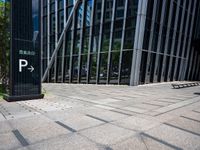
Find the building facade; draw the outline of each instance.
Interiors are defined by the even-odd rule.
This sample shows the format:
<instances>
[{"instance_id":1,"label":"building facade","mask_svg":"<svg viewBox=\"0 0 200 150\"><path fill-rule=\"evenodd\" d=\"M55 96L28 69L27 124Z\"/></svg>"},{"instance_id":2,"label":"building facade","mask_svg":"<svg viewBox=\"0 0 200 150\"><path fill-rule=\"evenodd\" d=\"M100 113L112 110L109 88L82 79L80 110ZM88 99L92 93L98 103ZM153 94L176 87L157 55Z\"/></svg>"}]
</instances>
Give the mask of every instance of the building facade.
<instances>
[{"instance_id":1,"label":"building facade","mask_svg":"<svg viewBox=\"0 0 200 150\"><path fill-rule=\"evenodd\" d=\"M46 82L72 83L114 84L123 84L134 85L158 82L184 80L200 80L200 51L198 46L195 46L195 31L199 29L199 23L200 19L196 19L199 13L199 0L104 0L43 0L41 4L41 27L42 35L41 37L43 81Z\"/></svg>"}]
</instances>

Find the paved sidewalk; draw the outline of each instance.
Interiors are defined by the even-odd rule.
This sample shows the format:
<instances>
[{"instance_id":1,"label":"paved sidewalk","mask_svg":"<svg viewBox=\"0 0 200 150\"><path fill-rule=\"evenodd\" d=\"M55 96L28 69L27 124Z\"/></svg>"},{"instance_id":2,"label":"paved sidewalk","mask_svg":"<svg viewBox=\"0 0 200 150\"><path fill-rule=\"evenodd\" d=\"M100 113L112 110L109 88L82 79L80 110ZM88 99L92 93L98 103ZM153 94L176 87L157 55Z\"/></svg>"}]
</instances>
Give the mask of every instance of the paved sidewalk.
<instances>
[{"instance_id":1,"label":"paved sidewalk","mask_svg":"<svg viewBox=\"0 0 200 150\"><path fill-rule=\"evenodd\" d=\"M0 150L18 149L21 150L108 150L189 150L200 150L200 86L178 89L172 89L171 83L163 83L159 84L145 85L136 87L104 85L80 85L58 84L43 84L43 88L47 91L45 99L41 100L22 101L9 103L4 101L0 101Z\"/></svg>"}]
</instances>

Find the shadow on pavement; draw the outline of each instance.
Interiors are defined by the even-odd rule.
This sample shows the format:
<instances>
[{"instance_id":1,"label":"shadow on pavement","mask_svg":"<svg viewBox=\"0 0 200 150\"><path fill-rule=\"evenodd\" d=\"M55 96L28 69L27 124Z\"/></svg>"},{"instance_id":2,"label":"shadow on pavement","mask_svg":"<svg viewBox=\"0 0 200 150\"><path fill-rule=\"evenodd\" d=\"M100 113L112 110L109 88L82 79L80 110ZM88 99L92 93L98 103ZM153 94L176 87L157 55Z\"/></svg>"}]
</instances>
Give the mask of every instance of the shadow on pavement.
<instances>
[{"instance_id":1,"label":"shadow on pavement","mask_svg":"<svg viewBox=\"0 0 200 150\"><path fill-rule=\"evenodd\" d=\"M200 95L200 93L193 93L196 95Z\"/></svg>"}]
</instances>

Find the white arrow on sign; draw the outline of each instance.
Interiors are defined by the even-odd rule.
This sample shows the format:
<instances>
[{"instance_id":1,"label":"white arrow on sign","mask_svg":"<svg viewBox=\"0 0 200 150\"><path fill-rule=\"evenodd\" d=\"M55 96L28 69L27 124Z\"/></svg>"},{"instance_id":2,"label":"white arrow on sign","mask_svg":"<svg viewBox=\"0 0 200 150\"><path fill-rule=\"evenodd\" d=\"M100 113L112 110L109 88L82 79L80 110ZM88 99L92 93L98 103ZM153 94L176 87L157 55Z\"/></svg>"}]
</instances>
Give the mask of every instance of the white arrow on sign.
<instances>
[{"instance_id":1,"label":"white arrow on sign","mask_svg":"<svg viewBox=\"0 0 200 150\"><path fill-rule=\"evenodd\" d=\"M29 72L33 72L34 71L34 67L33 66L29 66L31 67L27 69L31 71Z\"/></svg>"}]
</instances>

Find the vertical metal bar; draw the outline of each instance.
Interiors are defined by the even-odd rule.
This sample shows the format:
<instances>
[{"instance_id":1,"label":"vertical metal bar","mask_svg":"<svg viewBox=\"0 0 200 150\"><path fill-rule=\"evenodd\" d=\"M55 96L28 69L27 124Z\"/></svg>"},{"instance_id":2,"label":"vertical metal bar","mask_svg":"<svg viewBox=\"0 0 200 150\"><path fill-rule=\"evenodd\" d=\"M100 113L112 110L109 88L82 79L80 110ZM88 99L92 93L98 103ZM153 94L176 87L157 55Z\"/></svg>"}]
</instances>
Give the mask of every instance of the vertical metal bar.
<instances>
[{"instance_id":1,"label":"vertical metal bar","mask_svg":"<svg viewBox=\"0 0 200 150\"><path fill-rule=\"evenodd\" d=\"M66 26L67 14L67 8L66 10L67 4L67 0L63 0L64 2L63 1L64 7L64 28Z\"/></svg>"},{"instance_id":2,"label":"vertical metal bar","mask_svg":"<svg viewBox=\"0 0 200 150\"><path fill-rule=\"evenodd\" d=\"M64 67L65 67L64 63L66 58L65 57L66 41L66 32L64 33L63 42L62 54L61 65L61 82L63 83L65 79L64 74L65 74L64 71L65 70Z\"/></svg>"},{"instance_id":3,"label":"vertical metal bar","mask_svg":"<svg viewBox=\"0 0 200 150\"><path fill-rule=\"evenodd\" d=\"M183 71L182 73L183 70L184 56L186 49L186 42L188 42L187 39L187 35L188 31L190 27L189 28L190 13L192 5L192 1L189 1L189 5L188 9L189 7L188 11L186 23L186 27L184 35L185 35L184 40L182 53L181 57L181 61L179 75L178 79L181 80L182 80L183 76ZM195 11L195 9L192 10ZM191 31L192 29L193 28L190 29Z\"/></svg>"},{"instance_id":4,"label":"vertical metal bar","mask_svg":"<svg viewBox=\"0 0 200 150\"><path fill-rule=\"evenodd\" d=\"M159 8L159 7L156 6L159 4L158 0L155 0L154 3L153 9L153 13L151 23L151 27L150 36L148 50L147 62L146 63L147 63L146 67L145 82L145 83L149 83L150 81L150 79L148 75L148 71L150 66L151 56L152 53L151 52L153 40L155 25L156 15ZM142 62L144 63L146 62Z\"/></svg>"},{"instance_id":5,"label":"vertical metal bar","mask_svg":"<svg viewBox=\"0 0 200 150\"><path fill-rule=\"evenodd\" d=\"M75 25L76 13L73 14L72 27L72 37L71 41L72 39L71 45L70 54L70 58L69 73L69 83L73 82L72 81L72 77L73 67L73 51L75 43L75 30L74 32L75 28Z\"/></svg>"},{"instance_id":6,"label":"vertical metal bar","mask_svg":"<svg viewBox=\"0 0 200 150\"><path fill-rule=\"evenodd\" d=\"M88 84L89 83L90 73L90 68L91 56L90 56L93 43L92 45L92 43L93 39L92 41L93 30L94 22L94 18L95 14L94 16L95 10L95 8L96 0L93 1L92 9L92 13L90 14L92 14L91 19L90 26L89 41L88 57L87 62L87 74L86 83Z\"/></svg>"},{"instance_id":7,"label":"vertical metal bar","mask_svg":"<svg viewBox=\"0 0 200 150\"><path fill-rule=\"evenodd\" d=\"M105 1L107 0L103 0L102 3L101 19L100 27L99 40L98 51L97 64L97 68L96 81L96 85L99 81L99 77L100 67L100 60L101 62L100 58L100 54L102 46L102 41L103 27L104 18L105 6Z\"/></svg>"},{"instance_id":8,"label":"vertical metal bar","mask_svg":"<svg viewBox=\"0 0 200 150\"><path fill-rule=\"evenodd\" d=\"M170 75L172 71L172 67L173 57L175 56L173 56L175 49L175 44L177 44L176 41L176 33L178 26L178 22L180 10L180 7L177 8L177 9L177 11L175 21L175 25L173 35L172 41L172 45L170 54L169 69L167 76L169 79L170 77ZM178 6L179 6L180 6L180 1L181 0L178 0Z\"/></svg>"},{"instance_id":9,"label":"vertical metal bar","mask_svg":"<svg viewBox=\"0 0 200 150\"><path fill-rule=\"evenodd\" d=\"M50 0L47 0L47 67L49 65L50 59ZM47 82L49 82L49 74L50 74L48 70L48 74L47 72L48 76L47 74L48 77Z\"/></svg>"},{"instance_id":10,"label":"vertical metal bar","mask_svg":"<svg viewBox=\"0 0 200 150\"><path fill-rule=\"evenodd\" d=\"M64 70L65 67L65 63L64 65L65 61L66 57L65 59L66 44L66 32L68 31L65 31L63 39L63 47L61 65L61 82L64 82L65 79L64 74L65 74L64 72L65 68ZM66 26L66 16L67 18L66 14L67 16L66 9L66 0L64 0L64 26Z\"/></svg>"},{"instance_id":11,"label":"vertical metal bar","mask_svg":"<svg viewBox=\"0 0 200 150\"><path fill-rule=\"evenodd\" d=\"M175 67L174 71L175 69L173 77L175 80L176 73L177 75L178 65L178 58L180 51L181 45L181 41L183 29L184 23L185 12L186 6L186 0L184 2L182 15L181 20L180 32L178 40L178 44L177 42L178 46L177 48L176 59Z\"/></svg>"},{"instance_id":12,"label":"vertical metal bar","mask_svg":"<svg viewBox=\"0 0 200 150\"><path fill-rule=\"evenodd\" d=\"M136 29L134 41L134 45L132 61L131 71L130 84L131 86L140 84L139 83L139 77L141 61L142 48L143 44L144 37L145 25L146 20L147 6L148 0L140 0L138 6L138 11L136 25Z\"/></svg>"},{"instance_id":13,"label":"vertical metal bar","mask_svg":"<svg viewBox=\"0 0 200 150\"><path fill-rule=\"evenodd\" d=\"M116 12L115 14L116 10L115 12L116 8L116 0L113 0L112 14L111 25L110 36L109 47L108 56L107 71L107 84L109 84L110 76L111 58L112 57L111 54L113 41L113 37L114 27L115 16Z\"/></svg>"},{"instance_id":14,"label":"vertical metal bar","mask_svg":"<svg viewBox=\"0 0 200 150\"><path fill-rule=\"evenodd\" d=\"M121 77L122 63L123 52L125 37L126 27L126 23L128 8L128 0L125 0L125 7L124 11L123 26L122 33L121 46L120 51L119 66L119 70L118 75L119 73L118 79L118 83L119 85L121 81Z\"/></svg>"},{"instance_id":15,"label":"vertical metal bar","mask_svg":"<svg viewBox=\"0 0 200 150\"><path fill-rule=\"evenodd\" d=\"M156 54L157 52L156 57L155 64L154 75L153 75L154 77L153 82L157 82L158 80L157 76L156 75L157 69L159 65L158 66L159 61L158 63L160 55L161 54L157 54L160 52L161 44L162 37L162 33L163 29L162 31L164 24L165 14L166 8L166 4L167 0L163 0L162 8L161 17L160 25L159 30L158 40L158 44Z\"/></svg>"},{"instance_id":16,"label":"vertical metal bar","mask_svg":"<svg viewBox=\"0 0 200 150\"><path fill-rule=\"evenodd\" d=\"M58 38L58 0L55 0L55 46L57 46Z\"/></svg>"},{"instance_id":17,"label":"vertical metal bar","mask_svg":"<svg viewBox=\"0 0 200 150\"><path fill-rule=\"evenodd\" d=\"M78 64L78 75L77 82L80 83L81 77L81 66L82 56L81 56L83 49L83 42L84 28L85 28L84 25L85 19L85 15L88 15L86 13L87 9L87 5L86 0L83 1L83 4L82 8L83 6L82 13L82 23L81 21L82 25L81 23L80 33L81 31L80 36L80 45L79 49Z\"/></svg>"},{"instance_id":18,"label":"vertical metal bar","mask_svg":"<svg viewBox=\"0 0 200 150\"><path fill-rule=\"evenodd\" d=\"M58 0L55 0L55 48L57 46L58 38ZM57 72L57 53L56 53L54 65L54 72L55 78L54 82L57 82L58 75Z\"/></svg>"},{"instance_id":19,"label":"vertical metal bar","mask_svg":"<svg viewBox=\"0 0 200 150\"><path fill-rule=\"evenodd\" d=\"M187 61L186 64L186 68L187 68L189 64L188 60L189 58L189 53L191 52L190 48L191 50L191 45L192 41L191 43L193 31L192 28L194 28L195 16L195 12L196 8L199 8L200 11L200 2L198 7L197 5L196 7L196 5L198 1L196 0L195 4L194 2L193 16L191 26L192 27L190 31L189 38L188 44L189 43L187 48L186 61ZM186 76L186 71L185 69L184 76L187 80L188 78Z\"/></svg>"},{"instance_id":20,"label":"vertical metal bar","mask_svg":"<svg viewBox=\"0 0 200 150\"><path fill-rule=\"evenodd\" d=\"M166 59L167 56L166 56L168 49L169 38L171 26L172 19L173 9L173 1L171 1L170 4L170 12L168 18L169 16L167 27L166 41L165 42L164 53L162 67L161 77L161 81L164 81L165 70L166 66L166 61L167 57Z\"/></svg>"},{"instance_id":21,"label":"vertical metal bar","mask_svg":"<svg viewBox=\"0 0 200 150\"><path fill-rule=\"evenodd\" d=\"M40 7L41 11L40 18L41 24L40 28L41 32L41 41L40 45L41 49L41 61L40 59L41 63L41 76L40 74L41 78L43 74L43 68L44 70L43 65L43 57L44 51L43 44L44 46L43 41L44 35L43 31L44 33L43 28L44 24L42 23L44 22L43 18L44 14L43 1L40 1L40 5L41 3Z\"/></svg>"}]
</instances>

